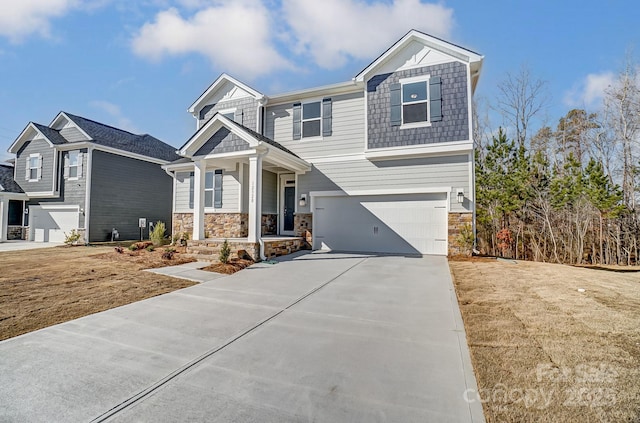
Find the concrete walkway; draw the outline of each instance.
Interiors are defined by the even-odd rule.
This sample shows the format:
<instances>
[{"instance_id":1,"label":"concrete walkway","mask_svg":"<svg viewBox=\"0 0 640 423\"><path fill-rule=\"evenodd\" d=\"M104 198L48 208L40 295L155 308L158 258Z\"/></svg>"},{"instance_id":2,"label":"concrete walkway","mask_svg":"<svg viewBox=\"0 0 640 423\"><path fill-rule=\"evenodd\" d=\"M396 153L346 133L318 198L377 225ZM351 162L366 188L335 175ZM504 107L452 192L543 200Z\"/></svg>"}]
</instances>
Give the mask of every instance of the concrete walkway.
<instances>
[{"instance_id":1,"label":"concrete walkway","mask_svg":"<svg viewBox=\"0 0 640 423\"><path fill-rule=\"evenodd\" d=\"M170 422L176 421L255 422L376 422L459 422L484 421L479 403L468 404L464 399L465 390L476 388L461 320L445 257L373 257L339 254L297 254L276 265L259 264L236 274L0 342L0 421L75 421Z\"/></svg>"},{"instance_id":2,"label":"concrete walkway","mask_svg":"<svg viewBox=\"0 0 640 423\"><path fill-rule=\"evenodd\" d=\"M12 240L8 241L0 242L0 252L9 251L29 250L32 249L49 248L64 245L64 243L43 242L39 242L19 240Z\"/></svg>"}]
</instances>

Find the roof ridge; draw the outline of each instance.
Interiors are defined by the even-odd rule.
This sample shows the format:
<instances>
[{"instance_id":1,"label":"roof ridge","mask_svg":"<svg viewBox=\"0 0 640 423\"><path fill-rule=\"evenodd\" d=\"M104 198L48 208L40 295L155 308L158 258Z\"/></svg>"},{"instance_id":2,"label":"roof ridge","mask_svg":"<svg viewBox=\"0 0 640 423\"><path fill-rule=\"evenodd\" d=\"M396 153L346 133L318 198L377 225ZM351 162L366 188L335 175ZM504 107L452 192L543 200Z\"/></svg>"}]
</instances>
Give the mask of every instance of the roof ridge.
<instances>
[{"instance_id":1,"label":"roof ridge","mask_svg":"<svg viewBox=\"0 0 640 423\"><path fill-rule=\"evenodd\" d=\"M64 113L68 116L70 117L74 117L79 118L92 123L105 127L112 129L129 134L133 136L139 137L140 135L141 134L136 134L129 131L106 124L81 116L73 114L66 112L62 112Z\"/></svg>"}]
</instances>

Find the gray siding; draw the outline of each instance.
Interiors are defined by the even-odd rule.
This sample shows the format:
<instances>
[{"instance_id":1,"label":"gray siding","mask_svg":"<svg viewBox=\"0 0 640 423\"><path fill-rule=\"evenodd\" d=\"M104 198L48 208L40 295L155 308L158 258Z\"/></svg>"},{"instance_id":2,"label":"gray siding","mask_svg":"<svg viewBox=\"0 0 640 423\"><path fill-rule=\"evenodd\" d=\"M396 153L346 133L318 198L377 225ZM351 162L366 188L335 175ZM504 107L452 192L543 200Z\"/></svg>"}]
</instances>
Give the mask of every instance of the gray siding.
<instances>
[{"instance_id":1,"label":"gray siding","mask_svg":"<svg viewBox=\"0 0 640 423\"><path fill-rule=\"evenodd\" d=\"M278 209L277 200L278 178L277 174L267 171L263 171L262 190L262 213L269 213L276 214Z\"/></svg>"},{"instance_id":2,"label":"gray siding","mask_svg":"<svg viewBox=\"0 0 640 423\"><path fill-rule=\"evenodd\" d=\"M298 176L298 195L307 194L311 191L344 191L349 193L355 190L376 190L451 187L452 191L451 211L472 211L472 205L467 201L462 205L458 204L455 195L455 188L464 188L466 195L470 192L469 184L470 176L469 155L457 155L453 156L414 159L379 161L373 162L366 160L360 160L324 163L315 163L311 172ZM310 203L304 207L298 207L298 212L310 212Z\"/></svg>"},{"instance_id":3,"label":"gray siding","mask_svg":"<svg viewBox=\"0 0 640 423\"><path fill-rule=\"evenodd\" d=\"M163 221L167 228L167 234L171 234L171 217L172 183L171 177L164 172L159 165L100 151L94 151L92 166L90 222L90 242L109 240L112 228L117 228L122 240L139 238L138 218L146 218L148 222ZM144 236L148 236L147 230Z\"/></svg>"},{"instance_id":4,"label":"gray siding","mask_svg":"<svg viewBox=\"0 0 640 423\"><path fill-rule=\"evenodd\" d=\"M69 128L64 128L59 131L62 136L70 142L86 141L89 139L84 135L82 134L80 130L74 127L67 127Z\"/></svg>"},{"instance_id":5,"label":"gray siding","mask_svg":"<svg viewBox=\"0 0 640 423\"><path fill-rule=\"evenodd\" d=\"M240 186L238 178L238 171L223 171L222 208L215 209L213 208L206 208L206 212L234 213L238 213L239 204ZM174 211L179 213L182 212L193 212L193 200L191 192L193 185L192 179L189 172L177 172L175 182L175 198Z\"/></svg>"},{"instance_id":6,"label":"gray siding","mask_svg":"<svg viewBox=\"0 0 640 423\"><path fill-rule=\"evenodd\" d=\"M66 180L60 176L60 184L59 197L42 199L33 198L26 204L31 205L77 205L81 209L86 209L86 164L87 162L86 149L82 149L83 173L79 179L75 180ZM81 212L78 218L77 228L83 229L85 221L84 216ZM63 160L68 154L68 152L61 152L59 158L60 164L60 175L62 175Z\"/></svg>"},{"instance_id":7,"label":"gray siding","mask_svg":"<svg viewBox=\"0 0 640 423\"><path fill-rule=\"evenodd\" d=\"M37 139L25 143L18 152L15 165L16 169L15 174L16 181L25 192L47 192L55 190L56 177L56 172L54 172L54 160L55 156L53 147L44 139ZM25 178L26 172L26 159L33 153L39 153L43 156L42 171L42 178L38 181L30 182Z\"/></svg>"},{"instance_id":8,"label":"gray siding","mask_svg":"<svg viewBox=\"0 0 640 423\"><path fill-rule=\"evenodd\" d=\"M267 107L265 118L265 135L281 144L304 159L310 157L333 156L362 153L364 149L365 122L364 115L364 92L355 93L332 96L332 135L320 139L302 140L293 140L293 117L292 113L293 103Z\"/></svg>"},{"instance_id":9,"label":"gray siding","mask_svg":"<svg viewBox=\"0 0 640 423\"><path fill-rule=\"evenodd\" d=\"M467 86L467 66L458 62L447 63L400 71L389 74L375 76L367 83L368 148L372 149L379 148L416 145L455 141L469 140L469 126ZM397 126L391 127L390 104L390 85L402 79L421 75L440 76L442 81L442 108L443 120L436 122L432 122L431 126L416 128L401 128Z\"/></svg>"},{"instance_id":10,"label":"gray siding","mask_svg":"<svg viewBox=\"0 0 640 423\"><path fill-rule=\"evenodd\" d=\"M211 154L216 154L248 150L250 147L248 143L236 135L231 133L227 128L221 128L208 140L202 146L194 155L197 156Z\"/></svg>"},{"instance_id":11,"label":"gray siding","mask_svg":"<svg viewBox=\"0 0 640 423\"><path fill-rule=\"evenodd\" d=\"M258 105L256 100L250 96L245 98L228 100L219 102L213 105L205 106L200 112L203 118L199 122L201 127L216 113L220 110L231 109L236 108L236 112L237 122L248 128L258 132L260 132L257 126L257 109Z\"/></svg>"}]
</instances>

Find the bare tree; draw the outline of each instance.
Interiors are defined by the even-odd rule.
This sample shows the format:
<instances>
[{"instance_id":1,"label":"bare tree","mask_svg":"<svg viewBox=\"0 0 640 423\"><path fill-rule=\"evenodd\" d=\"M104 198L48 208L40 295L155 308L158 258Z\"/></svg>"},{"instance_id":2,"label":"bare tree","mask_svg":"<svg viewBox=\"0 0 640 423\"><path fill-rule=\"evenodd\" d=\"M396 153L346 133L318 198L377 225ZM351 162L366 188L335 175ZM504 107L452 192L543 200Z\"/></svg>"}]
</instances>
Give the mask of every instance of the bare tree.
<instances>
[{"instance_id":1,"label":"bare tree","mask_svg":"<svg viewBox=\"0 0 640 423\"><path fill-rule=\"evenodd\" d=\"M547 82L542 80L533 78L528 67L523 65L517 74L508 73L503 81L498 84L497 109L502 115L506 124L515 129L515 139L519 146L526 146L527 139L527 133L531 126L532 120L542 112L548 105L550 98L547 89Z\"/></svg>"}]
</instances>

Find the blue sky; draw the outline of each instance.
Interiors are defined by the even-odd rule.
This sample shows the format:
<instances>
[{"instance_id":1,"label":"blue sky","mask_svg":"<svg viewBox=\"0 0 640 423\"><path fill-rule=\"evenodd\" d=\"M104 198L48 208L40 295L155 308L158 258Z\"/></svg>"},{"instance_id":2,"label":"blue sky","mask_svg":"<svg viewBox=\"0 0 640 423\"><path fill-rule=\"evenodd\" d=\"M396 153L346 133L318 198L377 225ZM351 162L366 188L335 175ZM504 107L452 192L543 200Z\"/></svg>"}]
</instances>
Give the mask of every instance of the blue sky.
<instances>
[{"instance_id":1,"label":"blue sky","mask_svg":"<svg viewBox=\"0 0 640 423\"><path fill-rule=\"evenodd\" d=\"M485 55L485 63L476 96L486 102L494 101L497 85L508 72L515 73L525 64L536 77L547 81L551 100L544 116L552 125L573 106L598 110L603 90L622 66L626 52L635 48L640 36L640 7L636 1L592 0L488 1L448 1L392 0L380 1L340 0L24 0L3 4L0 16L0 161L12 157L5 152L30 120L48 125L60 109L138 133L149 133L178 148L195 130L195 121L185 110L221 72L228 72L266 95L349 80L412 27L448 40ZM502 123L493 116L493 125Z\"/></svg>"}]
</instances>

